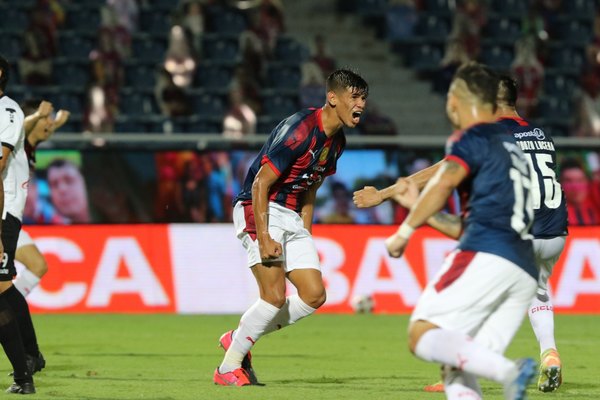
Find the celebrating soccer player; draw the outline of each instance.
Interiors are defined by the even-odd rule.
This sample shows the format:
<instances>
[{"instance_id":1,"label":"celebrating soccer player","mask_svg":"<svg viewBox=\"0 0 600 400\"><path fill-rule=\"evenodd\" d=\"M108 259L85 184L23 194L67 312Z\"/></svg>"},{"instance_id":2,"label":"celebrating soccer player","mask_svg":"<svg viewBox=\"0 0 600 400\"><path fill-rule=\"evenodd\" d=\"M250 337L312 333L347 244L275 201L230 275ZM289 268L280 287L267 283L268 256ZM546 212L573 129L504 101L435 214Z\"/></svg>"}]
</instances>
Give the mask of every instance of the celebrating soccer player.
<instances>
[{"instance_id":1,"label":"celebrating soccer player","mask_svg":"<svg viewBox=\"0 0 600 400\"><path fill-rule=\"evenodd\" d=\"M362 77L350 70L338 69L329 76L326 83L326 104L321 108L301 111L283 120L272 132L247 174L243 189L234 202L234 223L237 235L248 254L248 264L258 284L260 298L244 313L236 330L227 332L220 337L220 344L226 351L223 361L214 374L215 384L241 386L259 383L251 365L251 348L261 336L289 325L313 313L325 302L326 297L317 251L311 235L312 222L316 193L325 177L335 173L337 161L345 147L344 127L354 128L359 122L368 97L368 85ZM286 277L297 289L298 294L286 297Z\"/></svg>"}]
</instances>

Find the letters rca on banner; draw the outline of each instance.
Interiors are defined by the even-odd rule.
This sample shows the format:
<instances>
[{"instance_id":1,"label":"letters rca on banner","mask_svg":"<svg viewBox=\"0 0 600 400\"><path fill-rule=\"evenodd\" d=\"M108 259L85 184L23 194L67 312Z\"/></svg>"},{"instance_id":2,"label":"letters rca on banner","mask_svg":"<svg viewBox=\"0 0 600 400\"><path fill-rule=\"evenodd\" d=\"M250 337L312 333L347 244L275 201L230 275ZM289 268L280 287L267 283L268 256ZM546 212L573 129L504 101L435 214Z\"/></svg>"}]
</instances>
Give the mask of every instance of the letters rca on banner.
<instances>
[{"instance_id":1,"label":"letters rca on banner","mask_svg":"<svg viewBox=\"0 0 600 400\"><path fill-rule=\"evenodd\" d=\"M256 285L247 265L245 252L236 238L232 224L151 224L136 225L25 226L49 263L49 270L39 286L27 297L32 309L36 313L206 313L215 314L243 312L257 297ZM352 313L350 302L355 296L371 295L375 302L375 313L409 313L416 303L428 279L433 277L447 254L456 246L455 242L428 228L417 230L404 257L395 260L387 256L384 241L396 228L392 226L315 225L314 235L328 292L327 301L320 313ZM560 313L600 313L600 227L573 227L561 258L555 268L551 281L555 310Z\"/></svg>"}]
</instances>

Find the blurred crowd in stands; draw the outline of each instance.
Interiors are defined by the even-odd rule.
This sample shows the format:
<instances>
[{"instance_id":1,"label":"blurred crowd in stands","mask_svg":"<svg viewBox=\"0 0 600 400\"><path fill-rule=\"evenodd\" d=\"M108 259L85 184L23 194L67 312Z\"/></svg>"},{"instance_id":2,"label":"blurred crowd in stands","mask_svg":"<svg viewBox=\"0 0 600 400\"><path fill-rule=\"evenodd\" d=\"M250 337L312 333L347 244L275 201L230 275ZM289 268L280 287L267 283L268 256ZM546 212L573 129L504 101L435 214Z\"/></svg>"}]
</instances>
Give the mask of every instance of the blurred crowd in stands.
<instances>
[{"instance_id":1,"label":"blurred crowd in stands","mask_svg":"<svg viewBox=\"0 0 600 400\"><path fill-rule=\"evenodd\" d=\"M12 7L0 5L0 11L6 11L11 22L4 29L9 34L0 40L0 44L9 59L15 59L17 81L12 94L19 102L31 97L45 98L72 110L72 117L66 129L76 132L181 133L221 133L233 139L256 133L268 133L280 120L301 108L321 106L324 102L325 79L336 67L336 61L328 53L325 37L316 32L313 43L300 43L285 34L285 13L281 0L39 0L11 0Z\"/></svg>"},{"instance_id":2,"label":"blurred crowd in stands","mask_svg":"<svg viewBox=\"0 0 600 400\"><path fill-rule=\"evenodd\" d=\"M595 0L350 0L338 0L340 12L359 13L366 24L373 27L382 40L387 40L402 57L406 65L414 69L420 77L431 80L433 91L445 94L454 71L463 63L470 60L481 61L500 71L510 73L519 83L519 111L525 117L537 120L556 136L577 136L600 137L600 14Z\"/></svg>"}]
</instances>

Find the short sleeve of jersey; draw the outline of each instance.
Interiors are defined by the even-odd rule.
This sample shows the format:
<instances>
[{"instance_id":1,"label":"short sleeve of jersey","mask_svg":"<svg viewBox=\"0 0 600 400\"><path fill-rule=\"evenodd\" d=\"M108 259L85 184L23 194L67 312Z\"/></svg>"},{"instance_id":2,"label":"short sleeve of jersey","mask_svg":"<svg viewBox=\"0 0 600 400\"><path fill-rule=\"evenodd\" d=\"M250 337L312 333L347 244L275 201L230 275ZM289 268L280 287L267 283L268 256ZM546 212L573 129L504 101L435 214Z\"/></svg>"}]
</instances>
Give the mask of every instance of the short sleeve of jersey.
<instances>
[{"instance_id":1,"label":"short sleeve of jersey","mask_svg":"<svg viewBox=\"0 0 600 400\"><path fill-rule=\"evenodd\" d=\"M478 135L467 131L455 142L450 144L446 158L446 160L452 160L462 165L470 175L471 174L476 171L483 162L487 153L487 141Z\"/></svg>"},{"instance_id":2,"label":"short sleeve of jersey","mask_svg":"<svg viewBox=\"0 0 600 400\"><path fill-rule=\"evenodd\" d=\"M2 145L8 147L13 150L19 140L23 126L23 116L21 111L10 107L3 107L0 111L0 141Z\"/></svg>"},{"instance_id":3,"label":"short sleeve of jersey","mask_svg":"<svg viewBox=\"0 0 600 400\"><path fill-rule=\"evenodd\" d=\"M261 165L269 164L276 174L280 175L292 165L299 158L305 154L308 149L310 142L310 138L307 132L300 132L304 125L300 124L295 127L291 127L287 129L284 124L275 135L274 139L267 151L263 156L261 160Z\"/></svg>"}]
</instances>

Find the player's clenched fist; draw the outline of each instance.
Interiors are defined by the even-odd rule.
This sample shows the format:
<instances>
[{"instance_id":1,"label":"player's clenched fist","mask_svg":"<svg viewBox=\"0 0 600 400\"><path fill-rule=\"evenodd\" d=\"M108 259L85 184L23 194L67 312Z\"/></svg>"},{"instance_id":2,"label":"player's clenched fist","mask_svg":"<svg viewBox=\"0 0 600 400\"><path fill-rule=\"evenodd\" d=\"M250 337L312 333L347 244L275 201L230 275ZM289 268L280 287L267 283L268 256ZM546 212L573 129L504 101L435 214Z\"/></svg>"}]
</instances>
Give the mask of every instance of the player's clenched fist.
<instances>
[{"instance_id":1,"label":"player's clenched fist","mask_svg":"<svg viewBox=\"0 0 600 400\"><path fill-rule=\"evenodd\" d=\"M51 104L50 102L43 100L38 107L37 113L40 118L44 118L48 116L53 110L52 102Z\"/></svg>"},{"instance_id":2,"label":"player's clenched fist","mask_svg":"<svg viewBox=\"0 0 600 400\"><path fill-rule=\"evenodd\" d=\"M282 256L283 250L281 244L272 239L269 235L265 235L264 237L259 239L259 248L261 259L266 261L276 259Z\"/></svg>"},{"instance_id":3,"label":"player's clenched fist","mask_svg":"<svg viewBox=\"0 0 600 400\"><path fill-rule=\"evenodd\" d=\"M362 189L354 192L353 196L353 200L355 205L360 208L366 208L376 206L380 204L383 200L383 199L380 193L375 187L370 186L366 186Z\"/></svg>"},{"instance_id":4,"label":"player's clenched fist","mask_svg":"<svg viewBox=\"0 0 600 400\"><path fill-rule=\"evenodd\" d=\"M389 255L394 258L398 258L402 256L407 245L408 240L400 236L400 235L396 233L386 239L385 244Z\"/></svg>"}]
</instances>

